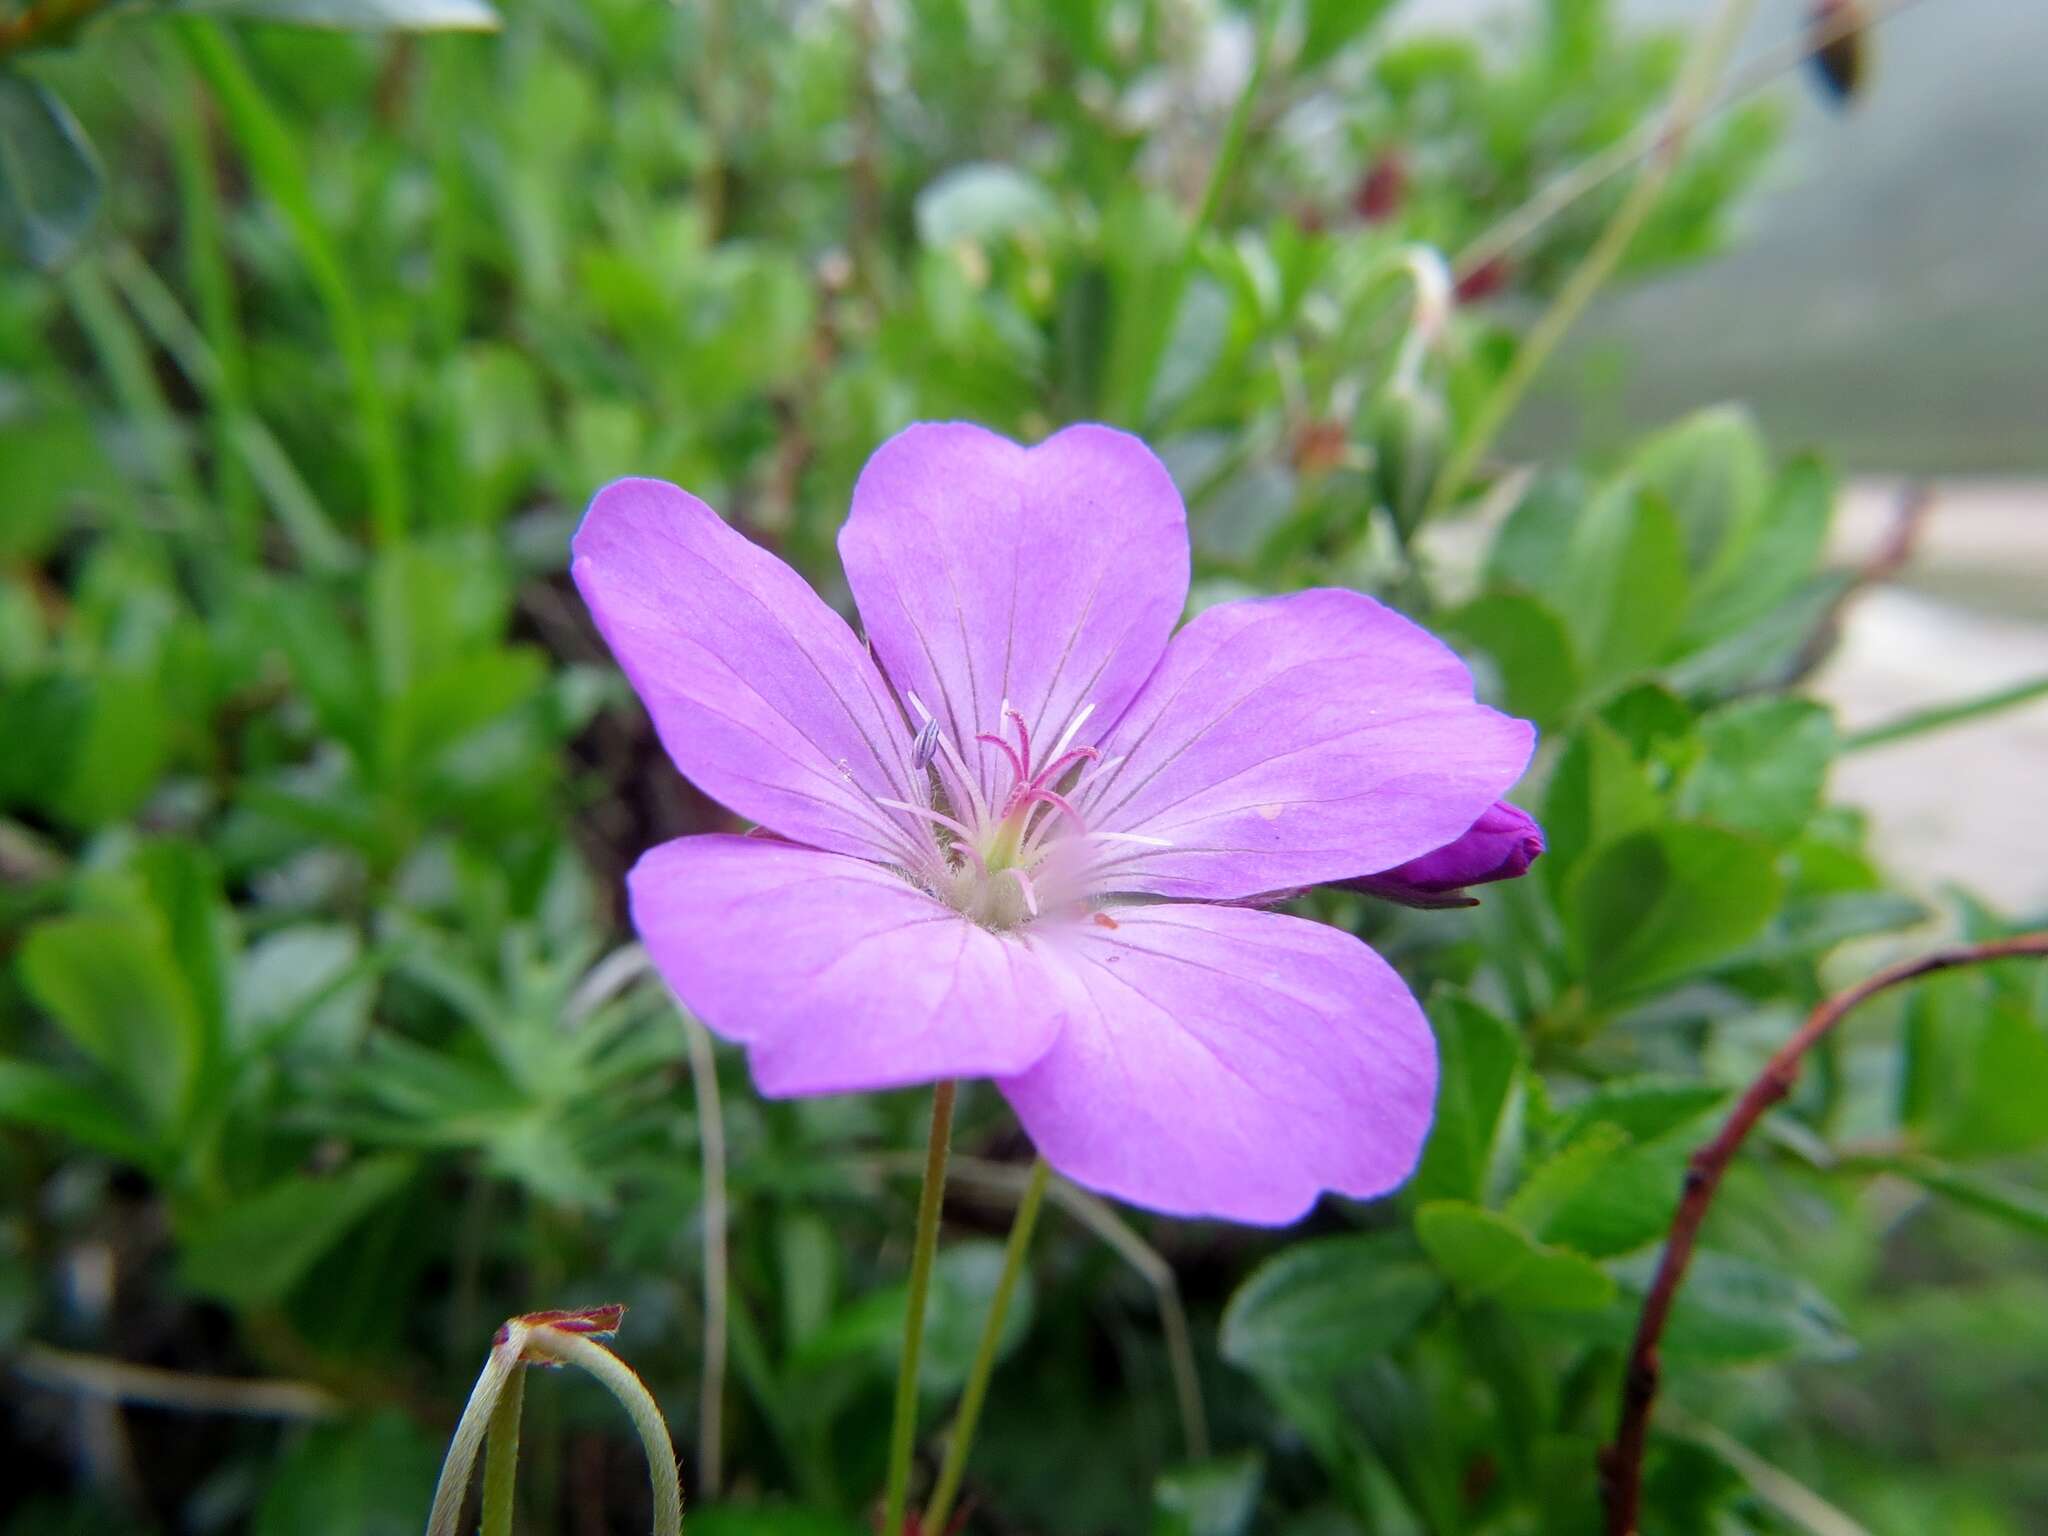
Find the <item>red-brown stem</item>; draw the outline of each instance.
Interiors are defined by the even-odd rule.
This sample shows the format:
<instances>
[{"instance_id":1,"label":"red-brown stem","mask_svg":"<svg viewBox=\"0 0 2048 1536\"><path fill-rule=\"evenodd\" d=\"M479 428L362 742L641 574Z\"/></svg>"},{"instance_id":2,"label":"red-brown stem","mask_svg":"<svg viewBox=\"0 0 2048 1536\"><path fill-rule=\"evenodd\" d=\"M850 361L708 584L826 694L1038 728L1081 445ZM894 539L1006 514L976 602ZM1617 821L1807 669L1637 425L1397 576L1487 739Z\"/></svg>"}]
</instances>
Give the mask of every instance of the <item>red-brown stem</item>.
<instances>
[{"instance_id":1,"label":"red-brown stem","mask_svg":"<svg viewBox=\"0 0 2048 1536\"><path fill-rule=\"evenodd\" d=\"M1691 1258L1698 1234L1725 1172L1751 1130L1767 1111L1791 1092L1806 1053L1851 1011L1881 992L1932 973L2014 957L2048 957L2048 932L1947 949L1884 970L1819 1004L1744 1093L1717 1135L1693 1154L1688 1163L1683 1191L1654 1280L1645 1298L1624 1376L1615 1441L1600 1453L1607 1536L1637 1536L1643 1463L1651 1413L1659 1383L1658 1347Z\"/></svg>"}]
</instances>

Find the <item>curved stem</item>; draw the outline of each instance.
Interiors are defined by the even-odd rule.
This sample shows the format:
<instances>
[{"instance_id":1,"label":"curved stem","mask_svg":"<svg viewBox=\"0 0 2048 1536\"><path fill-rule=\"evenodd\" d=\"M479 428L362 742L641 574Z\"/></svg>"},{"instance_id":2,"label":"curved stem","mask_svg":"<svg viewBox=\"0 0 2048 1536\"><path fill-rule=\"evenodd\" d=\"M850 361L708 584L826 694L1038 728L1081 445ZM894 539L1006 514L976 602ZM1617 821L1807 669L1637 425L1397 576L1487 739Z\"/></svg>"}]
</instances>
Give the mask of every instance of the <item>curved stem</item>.
<instances>
[{"instance_id":1,"label":"curved stem","mask_svg":"<svg viewBox=\"0 0 2048 1536\"><path fill-rule=\"evenodd\" d=\"M673 1444L658 1406L637 1374L619 1358L585 1335L542 1326L528 1335L527 1352L581 1368L597 1378L624 1406L641 1440L648 1465L653 1499L655 1536L680 1536L682 1525L682 1495Z\"/></svg>"},{"instance_id":2,"label":"curved stem","mask_svg":"<svg viewBox=\"0 0 2048 1536\"><path fill-rule=\"evenodd\" d=\"M1721 8L1694 45L1657 132L1655 146L1619 208L1517 350L1506 374L1485 400L1436 485L1424 518L1432 518L1451 504L1548 359L1627 252L1652 210L1675 168L1713 82L1748 17L1755 0L1722 0Z\"/></svg>"},{"instance_id":3,"label":"curved stem","mask_svg":"<svg viewBox=\"0 0 2048 1536\"><path fill-rule=\"evenodd\" d=\"M2022 956L2048 957L2048 931L2004 940L1944 950L1886 969L1821 1003L1745 1091L1718 1134L1689 1159L1682 1195L1659 1264L1642 1309L1623 1380L1622 1400L1614 1443L1602 1451L1600 1460L1609 1536L1636 1536L1649 1421L1659 1382L1658 1347L1689 1264L1701 1227L1723 1176L1748 1134L1770 1107L1789 1095L1806 1054L1855 1008L1888 989L1940 971Z\"/></svg>"},{"instance_id":4,"label":"curved stem","mask_svg":"<svg viewBox=\"0 0 2048 1536\"><path fill-rule=\"evenodd\" d=\"M489 1419L485 1445L485 1464L479 1536L512 1536L520 1426L526 1371L516 1369L510 1376Z\"/></svg>"},{"instance_id":5,"label":"curved stem","mask_svg":"<svg viewBox=\"0 0 2048 1536\"><path fill-rule=\"evenodd\" d=\"M499 1400L517 1369L528 1334L524 1324L508 1322L503 1339L495 1343L460 1417L444 1461L430 1512L426 1536L459 1536L462 1514L472 1469Z\"/></svg>"},{"instance_id":6,"label":"curved stem","mask_svg":"<svg viewBox=\"0 0 2048 1536\"><path fill-rule=\"evenodd\" d=\"M1003 1266L982 1331L935 1488L919 1529L928 1536L943 1532L961 1482L1002 1337L1003 1328L1050 1178L1050 1167L1041 1156L1034 1164L1008 1236Z\"/></svg>"},{"instance_id":7,"label":"curved stem","mask_svg":"<svg viewBox=\"0 0 2048 1536\"><path fill-rule=\"evenodd\" d=\"M903 1348L896 1389L882 1529L889 1536L901 1536L907 1505L909 1470L916 1437L920 1361L926 1308L944 1190L956 1088L955 1082L942 1080L934 1089L930 1128L906 1304Z\"/></svg>"}]
</instances>

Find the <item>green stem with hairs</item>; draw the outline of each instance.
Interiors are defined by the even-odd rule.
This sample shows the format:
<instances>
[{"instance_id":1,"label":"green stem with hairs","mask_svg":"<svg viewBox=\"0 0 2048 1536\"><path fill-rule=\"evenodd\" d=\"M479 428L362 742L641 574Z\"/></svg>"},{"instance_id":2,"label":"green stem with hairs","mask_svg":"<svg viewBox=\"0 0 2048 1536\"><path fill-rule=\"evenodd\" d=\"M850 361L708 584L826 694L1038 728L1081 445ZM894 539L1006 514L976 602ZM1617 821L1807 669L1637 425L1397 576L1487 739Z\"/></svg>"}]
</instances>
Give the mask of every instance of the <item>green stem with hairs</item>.
<instances>
[{"instance_id":1,"label":"green stem with hairs","mask_svg":"<svg viewBox=\"0 0 2048 1536\"><path fill-rule=\"evenodd\" d=\"M637 1374L621 1359L585 1335L542 1326L528 1336L527 1352L584 1369L606 1387L624 1407L639 1435L648 1464L654 1509L653 1536L680 1536L682 1528L682 1493L673 1444L659 1407Z\"/></svg>"},{"instance_id":2,"label":"green stem with hairs","mask_svg":"<svg viewBox=\"0 0 2048 1536\"><path fill-rule=\"evenodd\" d=\"M925 1536L937 1536L943 1530L958 1493L1000 1344L1004 1324L1049 1182L1050 1168L1042 1157L1035 1162L1008 1236L1003 1266L978 1345L937 1482L920 1527Z\"/></svg>"},{"instance_id":3,"label":"green stem with hairs","mask_svg":"<svg viewBox=\"0 0 2048 1536\"><path fill-rule=\"evenodd\" d=\"M888 1536L900 1536L908 1503L909 1470L916 1438L920 1362L926 1310L945 1184L956 1087L951 1080L938 1083L934 1090L930 1129L906 1305L903 1348L897 1383L884 1504L883 1532Z\"/></svg>"},{"instance_id":4,"label":"green stem with hairs","mask_svg":"<svg viewBox=\"0 0 2048 1536\"><path fill-rule=\"evenodd\" d=\"M1434 517L1450 506L1551 355L1622 260L1662 194L1725 61L1749 16L1755 0L1724 0L1718 12L1696 41L1674 90L1658 141L1617 211L1519 347L1504 377L1487 397L1435 487L1423 520Z\"/></svg>"},{"instance_id":5,"label":"green stem with hairs","mask_svg":"<svg viewBox=\"0 0 2048 1536\"><path fill-rule=\"evenodd\" d=\"M486 1436L480 1536L512 1536L519 1437L526 1373L523 1369L512 1372L489 1419Z\"/></svg>"},{"instance_id":6,"label":"green stem with hairs","mask_svg":"<svg viewBox=\"0 0 2048 1536\"><path fill-rule=\"evenodd\" d=\"M1843 742L1842 752L1856 752L1911 738L2023 705L2048 696L2048 675L1955 702L1929 707L1854 733Z\"/></svg>"},{"instance_id":7,"label":"green stem with hairs","mask_svg":"<svg viewBox=\"0 0 2048 1536\"><path fill-rule=\"evenodd\" d=\"M511 1378L518 1372L527 1331L523 1324L507 1324L505 1341L495 1344L464 1408L443 1463L426 1530L426 1536L460 1536L462 1514L471 1473L498 1404Z\"/></svg>"}]
</instances>

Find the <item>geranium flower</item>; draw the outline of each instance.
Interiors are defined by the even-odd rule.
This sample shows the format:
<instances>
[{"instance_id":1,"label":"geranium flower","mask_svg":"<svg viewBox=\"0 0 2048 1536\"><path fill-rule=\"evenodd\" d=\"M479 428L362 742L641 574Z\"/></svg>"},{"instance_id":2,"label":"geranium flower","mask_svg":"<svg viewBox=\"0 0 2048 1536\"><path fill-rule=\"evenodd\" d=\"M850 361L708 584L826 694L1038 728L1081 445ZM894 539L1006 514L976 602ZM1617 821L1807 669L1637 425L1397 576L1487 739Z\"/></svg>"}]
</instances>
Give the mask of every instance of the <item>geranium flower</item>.
<instances>
[{"instance_id":1,"label":"geranium flower","mask_svg":"<svg viewBox=\"0 0 2048 1536\"><path fill-rule=\"evenodd\" d=\"M1426 631L1360 593L1328 589L1214 605L1175 632L1189 589L1189 543L1183 504L1163 465L1137 439L1099 426L1073 426L1029 450L973 425L916 425L881 446L860 475L839 549L873 652L792 570L671 484L627 479L599 492L574 540L574 579L682 773L765 835L688 836L648 851L628 877L633 921L671 989L715 1032L746 1047L757 1086L772 1097L877 1090L963 1077L993 1078L1044 1158L1079 1184L1159 1211L1276 1224L1300 1217L1325 1189L1363 1199L1397 1186L1413 1167L1433 1109L1435 1046L1418 1005L1392 968L1348 932L1257 907L1260 897L1392 869L1460 839L1524 770L1534 730L1475 702L1467 668Z\"/></svg>"}]
</instances>

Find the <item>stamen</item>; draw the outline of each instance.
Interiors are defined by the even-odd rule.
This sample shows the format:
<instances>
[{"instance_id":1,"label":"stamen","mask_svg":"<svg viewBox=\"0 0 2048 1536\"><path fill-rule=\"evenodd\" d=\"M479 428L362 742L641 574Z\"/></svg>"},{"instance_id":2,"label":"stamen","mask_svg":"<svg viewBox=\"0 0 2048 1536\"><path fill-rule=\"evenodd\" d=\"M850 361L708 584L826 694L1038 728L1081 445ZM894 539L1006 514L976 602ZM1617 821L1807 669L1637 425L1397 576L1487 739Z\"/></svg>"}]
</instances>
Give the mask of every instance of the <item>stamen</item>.
<instances>
[{"instance_id":1,"label":"stamen","mask_svg":"<svg viewBox=\"0 0 2048 1536\"><path fill-rule=\"evenodd\" d=\"M908 802L875 796L875 803L908 812L928 819L959 834L963 838L972 840L974 832L957 820L933 809Z\"/></svg>"},{"instance_id":2,"label":"stamen","mask_svg":"<svg viewBox=\"0 0 2048 1536\"><path fill-rule=\"evenodd\" d=\"M949 845L952 849L966 856L974 865L979 875L986 880L988 876L987 866L981 854L969 843L956 840Z\"/></svg>"},{"instance_id":3,"label":"stamen","mask_svg":"<svg viewBox=\"0 0 2048 1536\"><path fill-rule=\"evenodd\" d=\"M1175 846L1170 840L1148 835L1102 831L1097 831L1088 835L1094 839L1163 848L1171 848Z\"/></svg>"},{"instance_id":4,"label":"stamen","mask_svg":"<svg viewBox=\"0 0 2048 1536\"><path fill-rule=\"evenodd\" d=\"M1028 757L1020 758L1019 754L1003 737L990 733L978 733L975 740L996 745L1009 759L1015 775L1015 781L1018 786L1024 785L1028 778Z\"/></svg>"},{"instance_id":5,"label":"stamen","mask_svg":"<svg viewBox=\"0 0 2048 1536\"><path fill-rule=\"evenodd\" d=\"M1019 773L1020 782L1030 779L1031 748L1030 735L1023 716L1008 704L1006 699L1003 708L1003 715L1015 724L1019 735L1022 763Z\"/></svg>"},{"instance_id":6,"label":"stamen","mask_svg":"<svg viewBox=\"0 0 2048 1536\"><path fill-rule=\"evenodd\" d=\"M1053 757L1058 758L1064 754L1082 726L1094 712L1095 703L1091 701L1082 707L1063 732L1053 749Z\"/></svg>"},{"instance_id":7,"label":"stamen","mask_svg":"<svg viewBox=\"0 0 2048 1536\"><path fill-rule=\"evenodd\" d=\"M1055 791L1038 785L1031 785L1020 798L1021 803L1042 802L1053 806L1070 818L1078 829L1085 831L1085 821L1081 814L1071 802Z\"/></svg>"},{"instance_id":8,"label":"stamen","mask_svg":"<svg viewBox=\"0 0 2048 1536\"><path fill-rule=\"evenodd\" d=\"M1048 785L1056 782L1063 771L1074 762L1088 760L1099 760L1100 752L1092 747L1085 746L1067 751L1059 755L1046 767L1040 770L1034 781L1034 785Z\"/></svg>"},{"instance_id":9,"label":"stamen","mask_svg":"<svg viewBox=\"0 0 2048 1536\"><path fill-rule=\"evenodd\" d=\"M928 717L915 736L912 748L912 763L914 768L920 771L928 769L937 753L940 734L938 720Z\"/></svg>"}]
</instances>

